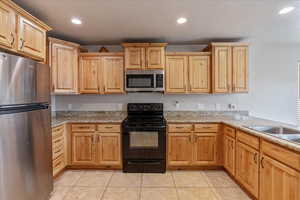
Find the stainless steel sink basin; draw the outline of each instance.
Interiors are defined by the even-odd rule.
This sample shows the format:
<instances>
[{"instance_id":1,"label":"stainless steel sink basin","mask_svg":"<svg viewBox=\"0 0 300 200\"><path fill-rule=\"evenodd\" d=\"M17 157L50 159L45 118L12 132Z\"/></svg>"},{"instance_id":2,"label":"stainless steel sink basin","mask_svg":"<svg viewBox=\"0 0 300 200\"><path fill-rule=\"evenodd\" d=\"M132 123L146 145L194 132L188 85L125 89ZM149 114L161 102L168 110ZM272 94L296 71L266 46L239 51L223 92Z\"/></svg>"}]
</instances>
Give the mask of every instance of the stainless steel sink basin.
<instances>
[{"instance_id":1,"label":"stainless steel sink basin","mask_svg":"<svg viewBox=\"0 0 300 200\"><path fill-rule=\"evenodd\" d=\"M263 132L270 135L286 140L293 142L299 143L300 145L300 131L288 128L278 126L247 126L245 127L256 131Z\"/></svg>"}]
</instances>

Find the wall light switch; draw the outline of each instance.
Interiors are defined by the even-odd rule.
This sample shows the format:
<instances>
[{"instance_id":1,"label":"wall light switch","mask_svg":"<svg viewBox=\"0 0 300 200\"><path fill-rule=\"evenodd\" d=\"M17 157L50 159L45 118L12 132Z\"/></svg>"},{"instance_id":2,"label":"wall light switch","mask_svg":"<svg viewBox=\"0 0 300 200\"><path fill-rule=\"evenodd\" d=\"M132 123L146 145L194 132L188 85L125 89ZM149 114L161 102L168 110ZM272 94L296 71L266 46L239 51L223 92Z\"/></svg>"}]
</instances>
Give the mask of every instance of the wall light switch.
<instances>
[{"instance_id":1,"label":"wall light switch","mask_svg":"<svg viewBox=\"0 0 300 200\"><path fill-rule=\"evenodd\" d=\"M68 104L68 111L72 110L72 104Z\"/></svg>"}]
</instances>

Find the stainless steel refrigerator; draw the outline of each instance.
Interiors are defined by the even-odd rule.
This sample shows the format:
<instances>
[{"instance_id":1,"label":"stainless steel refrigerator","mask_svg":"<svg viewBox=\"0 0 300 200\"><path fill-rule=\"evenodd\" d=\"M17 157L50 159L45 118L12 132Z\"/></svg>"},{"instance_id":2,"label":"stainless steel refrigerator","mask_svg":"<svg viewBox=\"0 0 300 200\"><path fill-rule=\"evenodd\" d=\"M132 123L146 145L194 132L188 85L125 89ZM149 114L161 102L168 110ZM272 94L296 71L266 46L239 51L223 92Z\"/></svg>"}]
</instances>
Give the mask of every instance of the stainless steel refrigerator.
<instances>
[{"instance_id":1,"label":"stainless steel refrigerator","mask_svg":"<svg viewBox=\"0 0 300 200\"><path fill-rule=\"evenodd\" d=\"M0 200L48 200L53 187L52 170L52 165L50 120L51 120L50 106L49 66L41 64L29 59L0 52Z\"/></svg>"}]
</instances>

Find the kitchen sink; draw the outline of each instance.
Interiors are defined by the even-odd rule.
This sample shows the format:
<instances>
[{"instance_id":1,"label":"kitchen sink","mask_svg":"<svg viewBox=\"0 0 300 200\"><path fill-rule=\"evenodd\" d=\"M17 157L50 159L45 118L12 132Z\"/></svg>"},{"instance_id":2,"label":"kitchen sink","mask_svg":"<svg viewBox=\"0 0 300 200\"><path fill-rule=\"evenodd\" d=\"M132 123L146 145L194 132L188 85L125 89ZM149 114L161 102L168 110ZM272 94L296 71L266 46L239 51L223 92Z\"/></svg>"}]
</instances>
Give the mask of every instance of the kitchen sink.
<instances>
[{"instance_id":1,"label":"kitchen sink","mask_svg":"<svg viewBox=\"0 0 300 200\"><path fill-rule=\"evenodd\" d=\"M256 131L263 132L270 135L286 140L293 142L299 143L300 145L300 131L298 130L288 128L277 126L245 126L245 127Z\"/></svg>"}]
</instances>

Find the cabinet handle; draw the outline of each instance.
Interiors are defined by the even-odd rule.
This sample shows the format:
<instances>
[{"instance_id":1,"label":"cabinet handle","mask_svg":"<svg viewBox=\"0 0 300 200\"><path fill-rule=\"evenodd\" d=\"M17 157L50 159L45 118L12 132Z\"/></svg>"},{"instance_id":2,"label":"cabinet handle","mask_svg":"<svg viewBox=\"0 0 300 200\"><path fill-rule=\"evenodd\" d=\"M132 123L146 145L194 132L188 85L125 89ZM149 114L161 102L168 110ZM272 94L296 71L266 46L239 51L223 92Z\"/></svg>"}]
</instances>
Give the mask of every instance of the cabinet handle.
<instances>
[{"instance_id":1,"label":"cabinet handle","mask_svg":"<svg viewBox=\"0 0 300 200\"><path fill-rule=\"evenodd\" d=\"M203 127L201 128L207 129L211 129L213 127Z\"/></svg>"},{"instance_id":2,"label":"cabinet handle","mask_svg":"<svg viewBox=\"0 0 300 200\"><path fill-rule=\"evenodd\" d=\"M232 141L231 144L232 149L234 149L234 146Z\"/></svg>"},{"instance_id":3,"label":"cabinet handle","mask_svg":"<svg viewBox=\"0 0 300 200\"><path fill-rule=\"evenodd\" d=\"M259 154L255 153L254 156L254 161L256 165L257 163L257 155Z\"/></svg>"},{"instance_id":4,"label":"cabinet handle","mask_svg":"<svg viewBox=\"0 0 300 200\"><path fill-rule=\"evenodd\" d=\"M105 92L106 91L105 86L104 84L103 88L103 92Z\"/></svg>"},{"instance_id":5,"label":"cabinet handle","mask_svg":"<svg viewBox=\"0 0 300 200\"><path fill-rule=\"evenodd\" d=\"M264 168L264 164L263 163L264 157L262 157L261 162L261 167Z\"/></svg>"},{"instance_id":6,"label":"cabinet handle","mask_svg":"<svg viewBox=\"0 0 300 200\"><path fill-rule=\"evenodd\" d=\"M12 47L15 41L15 38L13 33L11 31L12 42L11 40L11 45Z\"/></svg>"},{"instance_id":7,"label":"cabinet handle","mask_svg":"<svg viewBox=\"0 0 300 200\"><path fill-rule=\"evenodd\" d=\"M232 91L235 91L235 84L233 84Z\"/></svg>"},{"instance_id":8,"label":"cabinet handle","mask_svg":"<svg viewBox=\"0 0 300 200\"><path fill-rule=\"evenodd\" d=\"M185 127L176 127L177 129L181 129Z\"/></svg>"},{"instance_id":9,"label":"cabinet handle","mask_svg":"<svg viewBox=\"0 0 300 200\"><path fill-rule=\"evenodd\" d=\"M21 44L20 48L21 50L24 46L25 40L21 38L20 41L21 39Z\"/></svg>"},{"instance_id":10,"label":"cabinet handle","mask_svg":"<svg viewBox=\"0 0 300 200\"><path fill-rule=\"evenodd\" d=\"M112 129L114 127L109 126L111 127L104 127L107 129Z\"/></svg>"},{"instance_id":11,"label":"cabinet handle","mask_svg":"<svg viewBox=\"0 0 300 200\"><path fill-rule=\"evenodd\" d=\"M92 144L96 144L94 142L94 134L91 138L92 142Z\"/></svg>"},{"instance_id":12,"label":"cabinet handle","mask_svg":"<svg viewBox=\"0 0 300 200\"><path fill-rule=\"evenodd\" d=\"M190 143L192 143L192 135L190 135L189 138Z\"/></svg>"}]
</instances>

